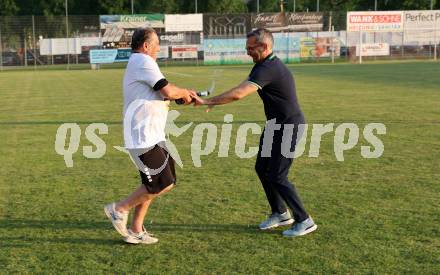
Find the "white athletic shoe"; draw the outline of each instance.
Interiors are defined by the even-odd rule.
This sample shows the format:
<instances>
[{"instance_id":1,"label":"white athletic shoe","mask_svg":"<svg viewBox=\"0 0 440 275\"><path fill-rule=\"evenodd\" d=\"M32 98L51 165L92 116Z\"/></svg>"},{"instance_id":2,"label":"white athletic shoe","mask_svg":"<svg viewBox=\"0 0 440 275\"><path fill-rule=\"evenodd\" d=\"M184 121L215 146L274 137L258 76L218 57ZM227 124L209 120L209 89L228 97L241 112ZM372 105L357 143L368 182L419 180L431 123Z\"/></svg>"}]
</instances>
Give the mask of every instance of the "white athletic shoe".
<instances>
[{"instance_id":1,"label":"white athletic shoe","mask_svg":"<svg viewBox=\"0 0 440 275\"><path fill-rule=\"evenodd\" d=\"M268 219L263 222L259 225L260 230L265 230L275 228L279 226L289 225L293 223L294 221L288 211L285 211L287 212L281 214L277 213L272 213L268 218Z\"/></svg>"},{"instance_id":2,"label":"white athletic shoe","mask_svg":"<svg viewBox=\"0 0 440 275\"><path fill-rule=\"evenodd\" d=\"M128 229L128 237L127 235L124 239L125 242L132 244L153 244L158 242L158 239L151 236L153 235L149 233L144 228L142 232L136 233L132 232L131 229Z\"/></svg>"},{"instance_id":3,"label":"white athletic shoe","mask_svg":"<svg viewBox=\"0 0 440 275\"><path fill-rule=\"evenodd\" d=\"M312 232L316 230L317 229L317 225L316 225L311 217L310 217L302 222L297 222L289 229L283 232L283 235L287 237L293 237L302 236Z\"/></svg>"},{"instance_id":4,"label":"white athletic shoe","mask_svg":"<svg viewBox=\"0 0 440 275\"><path fill-rule=\"evenodd\" d=\"M109 204L104 207L104 211L106 215L110 220L112 222L113 226L118 233L124 237L128 236L128 232L126 227L127 225L128 216L128 212L122 212L116 211L115 207L115 203L110 203L112 204Z\"/></svg>"}]
</instances>

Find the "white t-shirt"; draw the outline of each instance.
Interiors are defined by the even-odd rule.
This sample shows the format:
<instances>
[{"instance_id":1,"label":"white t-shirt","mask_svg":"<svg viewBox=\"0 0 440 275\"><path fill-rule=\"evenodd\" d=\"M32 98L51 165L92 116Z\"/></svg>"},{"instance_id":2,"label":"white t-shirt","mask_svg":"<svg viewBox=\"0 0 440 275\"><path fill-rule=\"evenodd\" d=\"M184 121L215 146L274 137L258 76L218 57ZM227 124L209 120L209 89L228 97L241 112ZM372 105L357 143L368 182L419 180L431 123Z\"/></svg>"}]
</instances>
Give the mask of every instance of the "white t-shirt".
<instances>
[{"instance_id":1,"label":"white t-shirt","mask_svg":"<svg viewBox=\"0 0 440 275\"><path fill-rule=\"evenodd\" d=\"M168 113L169 101L164 99L160 91L155 91L153 88L158 81L165 78L161 72L155 60L146 54L138 53L132 53L129 59L125 73L123 83L124 105L124 140L126 149L143 148L149 148L162 141L165 141L165 127Z\"/></svg>"}]
</instances>

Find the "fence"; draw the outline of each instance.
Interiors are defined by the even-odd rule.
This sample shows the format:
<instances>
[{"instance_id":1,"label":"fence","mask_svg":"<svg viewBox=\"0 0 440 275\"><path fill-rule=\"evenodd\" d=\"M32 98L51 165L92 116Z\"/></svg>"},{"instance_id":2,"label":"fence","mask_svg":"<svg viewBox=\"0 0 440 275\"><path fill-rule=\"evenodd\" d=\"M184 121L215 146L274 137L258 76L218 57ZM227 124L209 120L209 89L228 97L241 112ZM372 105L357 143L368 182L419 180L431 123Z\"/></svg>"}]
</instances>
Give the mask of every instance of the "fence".
<instances>
[{"instance_id":1,"label":"fence","mask_svg":"<svg viewBox=\"0 0 440 275\"><path fill-rule=\"evenodd\" d=\"M326 13L232 14L227 15L211 14L198 15L203 27L199 29L185 18L186 27L173 29L164 25L168 15L148 15L148 19L158 33L162 45L159 61L165 64L229 64L228 58L245 63L251 61L246 56L244 40L246 33L256 27L267 27L275 33L275 51L286 62L304 62L341 61L360 62L371 59L437 59L439 54L440 32L440 23L431 28L421 25L415 25L390 31L378 30L353 29L350 20L351 13L339 12ZM27 67L36 69L51 66L59 66L67 68L90 67L90 51L96 49L116 49L116 61L124 61L129 54L129 44L134 25L123 18L124 27L113 28L109 25L115 16L40 16L0 17L0 70ZM409 13L402 14L403 19L409 20L418 15Z\"/></svg>"},{"instance_id":2,"label":"fence","mask_svg":"<svg viewBox=\"0 0 440 275\"><path fill-rule=\"evenodd\" d=\"M0 17L0 39L1 63L2 67L11 66L34 66L62 64L68 65L70 63L89 63L88 54L89 48L87 44L87 38L99 36L99 16L70 16L67 18L63 16L54 16L50 17L42 16L22 16L18 17ZM75 38L79 41L86 43L81 45L81 53L67 54L73 50L66 48L58 54L52 55L39 51L43 41L48 38L58 39ZM56 48L64 45L52 45Z\"/></svg>"}]
</instances>

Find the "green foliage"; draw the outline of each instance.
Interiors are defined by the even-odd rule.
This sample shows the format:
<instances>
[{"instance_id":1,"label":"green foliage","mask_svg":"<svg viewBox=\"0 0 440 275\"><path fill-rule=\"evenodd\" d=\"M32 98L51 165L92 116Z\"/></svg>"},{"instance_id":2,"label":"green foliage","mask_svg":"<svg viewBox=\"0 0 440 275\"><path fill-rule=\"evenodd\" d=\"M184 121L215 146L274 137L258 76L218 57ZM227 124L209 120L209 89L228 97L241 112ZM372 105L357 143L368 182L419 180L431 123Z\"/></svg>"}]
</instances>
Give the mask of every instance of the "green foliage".
<instances>
[{"instance_id":1,"label":"green foliage","mask_svg":"<svg viewBox=\"0 0 440 275\"><path fill-rule=\"evenodd\" d=\"M2 0L0 3L0 15L64 15L65 0ZM79 15L90 14L127 14L131 13L131 0L68 0L69 14L75 14ZM133 0L135 13L191 13L195 12L195 0L151 0L145 1L137 0ZM211 13L256 12L257 0L197 0L198 4L198 12ZM351 0L347 1L339 0L320 0L320 11L374 10L374 0ZM415 0L394 1L388 0L377 0L378 10L407 10L430 9L430 0L419 1ZM294 11L294 1L296 6L296 11L315 11L317 6L317 0L284 0L284 7L285 11ZM280 11L280 0L260 0L260 12L276 12ZM440 9L440 1L434 0L434 8Z\"/></svg>"},{"instance_id":2,"label":"green foliage","mask_svg":"<svg viewBox=\"0 0 440 275\"><path fill-rule=\"evenodd\" d=\"M1 1L0 2L0 16L3 15L16 15L19 10L19 8L17 4L14 0L3 0Z\"/></svg>"},{"instance_id":3,"label":"green foliage","mask_svg":"<svg viewBox=\"0 0 440 275\"><path fill-rule=\"evenodd\" d=\"M135 13L178 13L179 11L179 6L178 2L180 2L181 1L171 0L149 1L138 1L134 0L134 7Z\"/></svg>"},{"instance_id":4,"label":"green foliage","mask_svg":"<svg viewBox=\"0 0 440 275\"><path fill-rule=\"evenodd\" d=\"M208 3L207 9L209 12L218 13L234 13L247 12L247 8L245 4L244 4L242 0L210 0L212 1L207 1Z\"/></svg>"},{"instance_id":5,"label":"green foliage","mask_svg":"<svg viewBox=\"0 0 440 275\"><path fill-rule=\"evenodd\" d=\"M125 8L126 2L127 1L121 0L98 0L98 3L101 10L106 14L125 14L129 13L129 11L126 6Z\"/></svg>"}]
</instances>

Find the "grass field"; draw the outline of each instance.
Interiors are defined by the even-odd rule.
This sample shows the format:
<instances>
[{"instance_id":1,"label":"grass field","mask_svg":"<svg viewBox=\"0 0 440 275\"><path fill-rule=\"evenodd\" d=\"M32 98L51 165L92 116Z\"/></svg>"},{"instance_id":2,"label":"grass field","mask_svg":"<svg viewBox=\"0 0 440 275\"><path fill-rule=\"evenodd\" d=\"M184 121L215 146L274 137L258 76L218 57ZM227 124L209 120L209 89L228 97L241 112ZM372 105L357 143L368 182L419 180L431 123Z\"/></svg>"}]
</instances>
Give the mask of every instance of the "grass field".
<instances>
[{"instance_id":1,"label":"grass field","mask_svg":"<svg viewBox=\"0 0 440 275\"><path fill-rule=\"evenodd\" d=\"M178 186L153 204L145 222L148 230L156 234L160 240L158 244L150 246L132 246L124 244L102 212L103 205L121 198L133 190L138 183L138 173L126 155L114 149L114 145L122 145L121 121L122 107L121 82L123 73L122 69L59 71L16 71L0 72L0 181L0 273L107 273L181 274L236 273L281 274L304 273L399 273L440 274L440 62L400 62L382 64L294 65L290 66L296 78L299 98L308 123L331 123L356 122L361 130L370 122L384 123L388 129L386 135L379 136L385 147L384 155L375 159L363 159L360 153L360 145L368 145L363 138L355 148L345 153L345 162L337 162L333 150L333 134L323 136L319 158L311 158L304 155L295 161L289 178L295 182L307 208L319 226L316 232L301 238L287 239L280 235L283 228L261 233L255 227L269 212L263 191L253 170L254 159L240 159L234 154L235 133L228 158L218 158L216 152L202 158L202 167L196 168L191 162L190 145L194 126L182 136L173 139L183 159L184 167L178 170ZM207 115L203 109L175 106L183 115L177 119L181 123L210 121L221 127L224 114L234 114L234 132L241 123L251 121L264 124L262 105L256 94L239 102L216 108ZM64 122L78 122L83 133L79 150L73 157L74 168L66 168L63 157L55 153L54 145L57 128ZM202 89L210 84L209 76L216 67L166 67L163 74L179 85ZM82 146L91 145L84 135L85 128L92 122L105 122L109 127L109 134L101 136L107 145L105 157L89 160L82 155ZM227 89L246 77L250 66L225 67L217 91ZM258 136L249 136L248 145L257 145Z\"/></svg>"}]
</instances>

